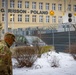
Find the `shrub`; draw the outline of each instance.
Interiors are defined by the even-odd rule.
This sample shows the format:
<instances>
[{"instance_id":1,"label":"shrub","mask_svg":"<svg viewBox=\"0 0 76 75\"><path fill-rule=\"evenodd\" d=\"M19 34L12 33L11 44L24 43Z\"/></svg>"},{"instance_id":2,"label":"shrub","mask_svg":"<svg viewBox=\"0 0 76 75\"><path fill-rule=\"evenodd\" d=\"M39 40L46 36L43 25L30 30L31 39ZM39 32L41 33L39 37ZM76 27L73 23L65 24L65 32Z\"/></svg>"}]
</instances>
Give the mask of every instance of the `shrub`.
<instances>
[{"instance_id":1,"label":"shrub","mask_svg":"<svg viewBox=\"0 0 76 75\"><path fill-rule=\"evenodd\" d=\"M24 67L22 66L31 67L37 58L38 57L42 56L40 55L54 49L54 47L50 46L44 46L40 47L38 46L34 47L26 46L20 46L13 48L12 52L12 56L16 59L18 63L18 67Z\"/></svg>"},{"instance_id":2,"label":"shrub","mask_svg":"<svg viewBox=\"0 0 76 75\"><path fill-rule=\"evenodd\" d=\"M51 67L59 67L59 60L54 54L52 57L51 63Z\"/></svg>"},{"instance_id":3,"label":"shrub","mask_svg":"<svg viewBox=\"0 0 76 75\"><path fill-rule=\"evenodd\" d=\"M13 50L13 57L17 60L18 64L18 67L24 67L22 66L31 67L32 66L37 57L37 51L36 47L24 46L21 46L13 48L14 52Z\"/></svg>"},{"instance_id":4,"label":"shrub","mask_svg":"<svg viewBox=\"0 0 76 75\"><path fill-rule=\"evenodd\" d=\"M72 44L70 47L70 49L65 50L65 52L70 53L76 61L76 44Z\"/></svg>"},{"instance_id":5,"label":"shrub","mask_svg":"<svg viewBox=\"0 0 76 75\"><path fill-rule=\"evenodd\" d=\"M76 54L76 44L72 44L74 45L71 45L70 52L72 54Z\"/></svg>"},{"instance_id":6,"label":"shrub","mask_svg":"<svg viewBox=\"0 0 76 75\"><path fill-rule=\"evenodd\" d=\"M52 46L41 46L43 47L39 47L38 55L39 54L41 57L41 54L54 50L54 47Z\"/></svg>"}]
</instances>

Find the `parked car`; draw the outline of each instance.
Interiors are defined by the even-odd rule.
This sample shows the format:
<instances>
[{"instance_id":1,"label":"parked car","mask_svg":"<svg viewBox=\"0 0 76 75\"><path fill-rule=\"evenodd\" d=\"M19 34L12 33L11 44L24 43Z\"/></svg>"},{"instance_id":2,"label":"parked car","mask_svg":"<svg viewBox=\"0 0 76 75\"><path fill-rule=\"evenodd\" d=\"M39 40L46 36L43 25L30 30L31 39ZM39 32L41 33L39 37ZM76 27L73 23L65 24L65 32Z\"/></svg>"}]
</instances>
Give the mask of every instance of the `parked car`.
<instances>
[{"instance_id":1,"label":"parked car","mask_svg":"<svg viewBox=\"0 0 76 75\"><path fill-rule=\"evenodd\" d=\"M36 36L28 36L16 35L16 40L15 45L16 47L23 46L31 46L29 47L33 46L31 47L37 46L35 47L40 48L40 53L42 53L52 50L54 50L54 46L50 45L48 45L42 40L38 37Z\"/></svg>"},{"instance_id":2,"label":"parked car","mask_svg":"<svg viewBox=\"0 0 76 75\"><path fill-rule=\"evenodd\" d=\"M26 46L24 45L29 46L37 46L35 45L42 46L46 46L47 44L38 37L36 36L28 36L16 35L16 39L15 46Z\"/></svg>"}]
</instances>

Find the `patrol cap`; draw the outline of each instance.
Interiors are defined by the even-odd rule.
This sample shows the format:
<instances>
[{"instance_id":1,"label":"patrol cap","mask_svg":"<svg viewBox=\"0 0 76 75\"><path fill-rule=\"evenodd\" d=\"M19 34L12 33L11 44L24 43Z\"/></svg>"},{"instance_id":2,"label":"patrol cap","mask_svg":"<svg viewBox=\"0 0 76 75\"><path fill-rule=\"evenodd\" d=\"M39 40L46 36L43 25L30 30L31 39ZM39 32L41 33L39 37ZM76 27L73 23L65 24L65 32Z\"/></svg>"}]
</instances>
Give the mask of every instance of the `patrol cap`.
<instances>
[{"instance_id":1,"label":"patrol cap","mask_svg":"<svg viewBox=\"0 0 76 75\"><path fill-rule=\"evenodd\" d=\"M13 39L14 42L15 40L15 35L11 33L7 32L6 34L5 32L4 38L9 37L7 36L11 36Z\"/></svg>"}]
</instances>

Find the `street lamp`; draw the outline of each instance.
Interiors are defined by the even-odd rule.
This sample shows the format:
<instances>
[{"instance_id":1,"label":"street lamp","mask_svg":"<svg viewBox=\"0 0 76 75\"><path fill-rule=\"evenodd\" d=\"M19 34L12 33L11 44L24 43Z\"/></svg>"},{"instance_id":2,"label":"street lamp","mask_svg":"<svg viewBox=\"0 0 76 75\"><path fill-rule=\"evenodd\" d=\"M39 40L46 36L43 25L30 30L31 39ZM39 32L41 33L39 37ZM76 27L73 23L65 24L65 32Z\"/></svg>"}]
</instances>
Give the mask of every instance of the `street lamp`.
<instances>
[{"instance_id":1,"label":"street lamp","mask_svg":"<svg viewBox=\"0 0 76 75\"><path fill-rule=\"evenodd\" d=\"M11 21L12 23L11 28L13 30L11 30L13 34L14 25L13 23L14 19L14 15L13 12L12 12L10 16ZM11 5L13 11L13 1L13 0L11 1Z\"/></svg>"},{"instance_id":2,"label":"street lamp","mask_svg":"<svg viewBox=\"0 0 76 75\"><path fill-rule=\"evenodd\" d=\"M5 0L5 29L4 27L5 32L8 32L8 0Z\"/></svg>"},{"instance_id":3,"label":"street lamp","mask_svg":"<svg viewBox=\"0 0 76 75\"><path fill-rule=\"evenodd\" d=\"M52 27L52 32L53 36L52 34L53 42L53 47L54 45L54 27ZM52 10L48 13L52 16L54 16L55 12Z\"/></svg>"},{"instance_id":4,"label":"street lamp","mask_svg":"<svg viewBox=\"0 0 76 75\"><path fill-rule=\"evenodd\" d=\"M70 30L71 22L69 25L69 29L68 33L69 37L69 54L70 52L70 48L71 44L70 37Z\"/></svg>"},{"instance_id":5,"label":"street lamp","mask_svg":"<svg viewBox=\"0 0 76 75\"><path fill-rule=\"evenodd\" d=\"M53 40L52 38L53 42L53 47L54 45L54 27L52 27L52 36Z\"/></svg>"}]
</instances>

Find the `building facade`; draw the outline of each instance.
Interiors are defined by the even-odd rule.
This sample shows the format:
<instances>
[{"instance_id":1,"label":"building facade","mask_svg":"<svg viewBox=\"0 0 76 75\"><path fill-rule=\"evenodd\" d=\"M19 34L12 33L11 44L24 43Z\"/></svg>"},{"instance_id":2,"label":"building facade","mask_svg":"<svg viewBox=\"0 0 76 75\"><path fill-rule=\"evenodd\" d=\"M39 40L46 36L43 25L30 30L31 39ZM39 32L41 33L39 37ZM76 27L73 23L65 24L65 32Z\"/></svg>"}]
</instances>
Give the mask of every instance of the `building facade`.
<instances>
[{"instance_id":1,"label":"building facade","mask_svg":"<svg viewBox=\"0 0 76 75\"><path fill-rule=\"evenodd\" d=\"M36 27L53 27L57 28L58 26L58 24L63 23L63 16L64 16L66 12L71 12L75 19L76 17L76 0L8 0L8 27L11 28L12 28L12 25L14 29L21 28ZM5 21L5 0L0 0L0 21L2 24L2 25L4 29Z\"/></svg>"}]
</instances>

